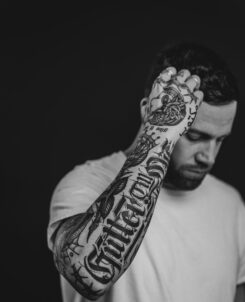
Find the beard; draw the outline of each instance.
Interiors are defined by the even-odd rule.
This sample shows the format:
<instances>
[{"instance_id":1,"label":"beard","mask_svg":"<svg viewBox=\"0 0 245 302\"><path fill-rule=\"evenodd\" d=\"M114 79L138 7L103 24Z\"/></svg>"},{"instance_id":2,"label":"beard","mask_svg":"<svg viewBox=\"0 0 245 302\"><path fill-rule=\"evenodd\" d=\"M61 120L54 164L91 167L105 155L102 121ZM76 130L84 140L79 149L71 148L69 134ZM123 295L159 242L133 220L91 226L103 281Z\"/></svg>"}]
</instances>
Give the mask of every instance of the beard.
<instances>
[{"instance_id":1,"label":"beard","mask_svg":"<svg viewBox=\"0 0 245 302\"><path fill-rule=\"evenodd\" d=\"M187 191L196 189L202 182L207 174L207 173L211 170L203 167L199 167L198 165L182 165L182 166L178 168L170 161L168 169L165 177L163 183L164 186L174 189Z\"/></svg>"}]
</instances>

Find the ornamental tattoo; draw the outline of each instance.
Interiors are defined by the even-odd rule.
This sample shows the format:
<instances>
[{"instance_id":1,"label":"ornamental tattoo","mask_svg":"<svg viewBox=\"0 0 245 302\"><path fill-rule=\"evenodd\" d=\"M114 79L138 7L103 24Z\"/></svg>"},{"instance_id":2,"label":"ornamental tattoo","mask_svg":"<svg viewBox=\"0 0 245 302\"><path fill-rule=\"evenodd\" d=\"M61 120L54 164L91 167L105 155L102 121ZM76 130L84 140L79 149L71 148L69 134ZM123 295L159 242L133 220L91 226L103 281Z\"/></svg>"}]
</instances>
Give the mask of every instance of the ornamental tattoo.
<instances>
[{"instance_id":1,"label":"ornamental tattoo","mask_svg":"<svg viewBox=\"0 0 245 302\"><path fill-rule=\"evenodd\" d=\"M164 93L160 98L161 102L161 106L157 109L153 111L149 118L149 123L153 125L162 126L173 126L178 124L183 120L186 115L186 107L184 99L182 95L178 89L170 86L165 88ZM153 103L155 99L154 97L151 101ZM157 99L159 98L158 96Z\"/></svg>"},{"instance_id":2,"label":"ornamental tattoo","mask_svg":"<svg viewBox=\"0 0 245 302\"><path fill-rule=\"evenodd\" d=\"M175 78L171 79L168 83L161 81L159 76L154 83L152 91L149 97L148 104L146 107L146 116L145 121L146 125L151 125L161 132L167 132L170 127L175 127L177 130L180 124L181 124L179 135L183 135L188 129L194 121L198 107L197 103L198 99L185 83L179 83Z\"/></svg>"}]
</instances>

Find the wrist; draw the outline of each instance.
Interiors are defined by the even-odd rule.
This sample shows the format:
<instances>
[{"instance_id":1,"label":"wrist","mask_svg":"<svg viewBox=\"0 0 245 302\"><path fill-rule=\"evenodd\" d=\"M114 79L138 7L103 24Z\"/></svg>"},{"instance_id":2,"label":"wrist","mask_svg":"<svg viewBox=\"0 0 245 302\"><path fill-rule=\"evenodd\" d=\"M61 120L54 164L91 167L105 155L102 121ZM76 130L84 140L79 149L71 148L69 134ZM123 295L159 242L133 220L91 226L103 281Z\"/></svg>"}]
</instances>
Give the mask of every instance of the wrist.
<instances>
[{"instance_id":1,"label":"wrist","mask_svg":"<svg viewBox=\"0 0 245 302\"><path fill-rule=\"evenodd\" d=\"M180 137L180 135L178 131L175 127L167 127L157 126L153 126L148 123L146 123L143 128L142 135L146 135L154 140L155 144L161 144L165 142L166 140L173 144L175 144L178 140Z\"/></svg>"}]
</instances>

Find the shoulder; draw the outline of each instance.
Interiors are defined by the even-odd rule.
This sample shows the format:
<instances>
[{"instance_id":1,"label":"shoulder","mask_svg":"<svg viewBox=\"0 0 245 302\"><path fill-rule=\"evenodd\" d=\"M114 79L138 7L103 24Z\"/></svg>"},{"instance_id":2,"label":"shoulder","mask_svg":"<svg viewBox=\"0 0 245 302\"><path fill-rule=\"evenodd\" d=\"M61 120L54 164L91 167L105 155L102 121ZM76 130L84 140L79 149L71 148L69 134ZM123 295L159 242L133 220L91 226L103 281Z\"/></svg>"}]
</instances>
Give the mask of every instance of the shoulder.
<instances>
[{"instance_id":1,"label":"shoulder","mask_svg":"<svg viewBox=\"0 0 245 302\"><path fill-rule=\"evenodd\" d=\"M77 165L60 180L53 192L50 205L50 218L48 230L48 237L49 247L52 248L53 244L51 237L61 220L85 212L88 208L108 186L114 179L121 168L126 158L124 154L120 151L99 159L91 160L87 161L81 165Z\"/></svg>"},{"instance_id":2,"label":"shoulder","mask_svg":"<svg viewBox=\"0 0 245 302\"><path fill-rule=\"evenodd\" d=\"M82 164L76 166L61 179L56 188L56 191L62 188L67 187L79 185L84 184L90 186L91 184L91 180L101 179L105 178L106 181L111 181L117 174L120 170L126 158L123 152L119 151L107 156L97 159L88 160Z\"/></svg>"},{"instance_id":3,"label":"shoulder","mask_svg":"<svg viewBox=\"0 0 245 302\"><path fill-rule=\"evenodd\" d=\"M82 194L89 194L95 197L94 194L100 194L113 180L116 176L120 170L124 162L125 158L124 154L120 151L104 157L99 159L89 160L80 165L75 166L72 170L65 175L58 183L55 188L52 196L51 205L58 202L63 201L72 200L76 200L80 198Z\"/></svg>"},{"instance_id":4,"label":"shoulder","mask_svg":"<svg viewBox=\"0 0 245 302\"><path fill-rule=\"evenodd\" d=\"M203 185L203 192L202 192L205 197L206 201L208 199L212 204L218 208L219 208L219 211L225 212L228 214L232 215L232 212L235 216L234 217L238 215L238 212L243 211L244 207L244 202L241 195L237 189L233 186L222 180L210 174L206 176L206 178Z\"/></svg>"},{"instance_id":5,"label":"shoulder","mask_svg":"<svg viewBox=\"0 0 245 302\"><path fill-rule=\"evenodd\" d=\"M98 159L90 160L89 160L83 165L88 167L91 169L102 169L106 171L110 171L115 174L116 173L117 174L123 165L126 159L126 157L122 151L119 151ZM75 167L78 168L79 168L79 166Z\"/></svg>"},{"instance_id":6,"label":"shoulder","mask_svg":"<svg viewBox=\"0 0 245 302\"><path fill-rule=\"evenodd\" d=\"M96 180L96 178L105 178L105 180L111 182L116 176L118 174L126 159L126 158L123 152L119 151L98 159L89 160L85 162L85 163L81 165L75 166L73 173L79 177L85 178L85 182L89 182L89 179L92 178Z\"/></svg>"},{"instance_id":7,"label":"shoulder","mask_svg":"<svg viewBox=\"0 0 245 302\"><path fill-rule=\"evenodd\" d=\"M205 184L208 189L210 193L227 198L231 199L233 201L242 202L242 198L239 192L235 187L224 181L211 174L208 174L206 178Z\"/></svg>"}]
</instances>

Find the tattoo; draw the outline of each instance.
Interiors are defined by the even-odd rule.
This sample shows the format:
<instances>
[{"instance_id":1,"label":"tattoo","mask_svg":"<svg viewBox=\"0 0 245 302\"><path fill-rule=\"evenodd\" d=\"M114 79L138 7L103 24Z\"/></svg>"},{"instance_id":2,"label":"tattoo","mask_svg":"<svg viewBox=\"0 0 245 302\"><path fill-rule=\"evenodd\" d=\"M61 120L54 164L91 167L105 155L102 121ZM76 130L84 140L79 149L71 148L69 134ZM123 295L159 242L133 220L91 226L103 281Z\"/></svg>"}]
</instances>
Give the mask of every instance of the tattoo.
<instances>
[{"instance_id":1,"label":"tattoo","mask_svg":"<svg viewBox=\"0 0 245 302\"><path fill-rule=\"evenodd\" d=\"M149 120L150 124L160 126L173 126L178 124L185 118L186 114L186 107L184 99L180 91L175 87L170 86L165 88L163 94L152 99L152 102L160 97L161 103L161 105L157 110L153 111L149 118Z\"/></svg>"},{"instance_id":2,"label":"tattoo","mask_svg":"<svg viewBox=\"0 0 245 302\"><path fill-rule=\"evenodd\" d=\"M84 215L78 214L65 221L61 227L65 240L61 242L56 241L56 252L54 255L56 265L59 271L64 275L65 271L66 264L70 264L70 259L75 255L79 255L80 250L84 247L84 245L80 245L78 241L81 233L85 228L91 218L91 214L89 215Z\"/></svg>"},{"instance_id":3,"label":"tattoo","mask_svg":"<svg viewBox=\"0 0 245 302\"><path fill-rule=\"evenodd\" d=\"M170 126L182 125L176 128L177 135L183 135L194 121L197 109L197 99L187 86L173 79L167 84L160 76L154 83L153 92L146 107L146 115L144 131L139 138L135 149L128 157L118 175L111 184L90 207L86 213L67 220L60 228L56 237L55 252L55 259L58 269L83 296L90 299L96 299L103 294L108 287L119 278L133 260L148 228L169 162L171 153L175 143L175 137L169 139L161 134L169 131Z\"/></svg>"},{"instance_id":4,"label":"tattoo","mask_svg":"<svg viewBox=\"0 0 245 302\"><path fill-rule=\"evenodd\" d=\"M154 95L150 97L149 103L146 109L147 121L150 125L155 126L157 131L161 132L160 133L169 131L169 127L178 125L185 120L185 124L183 125L182 129L179 134L180 136L187 132L193 122L195 118L198 107L197 104L197 98L194 93L190 91L189 87L185 84L180 83L174 78L166 84L160 77L156 79L153 85Z\"/></svg>"},{"instance_id":5,"label":"tattoo","mask_svg":"<svg viewBox=\"0 0 245 302\"><path fill-rule=\"evenodd\" d=\"M153 214L154 209L163 179L165 175L173 146L171 142L167 140L161 145L157 142L158 138L154 132L148 134L146 130L140 137L136 148L128 157L122 169L114 181L108 188L94 203L85 214L76 216L65 223L61 229L57 241L55 254L56 264L60 271L74 286L82 295L90 299L94 299L104 294L106 286L116 281L119 277L127 268L135 256L148 227Z\"/></svg>"},{"instance_id":6,"label":"tattoo","mask_svg":"<svg viewBox=\"0 0 245 302\"><path fill-rule=\"evenodd\" d=\"M185 126L183 131L179 134L181 136L185 134L193 123L196 115L196 110L197 112L198 107L199 106L195 105L195 110L193 110L190 106L189 110L189 114L188 117L187 126Z\"/></svg>"},{"instance_id":7,"label":"tattoo","mask_svg":"<svg viewBox=\"0 0 245 302\"><path fill-rule=\"evenodd\" d=\"M99 224L104 222L105 219L111 211L114 205L115 200L114 196L118 195L121 191L125 189L127 183L128 177L120 177L122 178L117 178L113 185L108 188L95 203L96 207L95 213L96 213L93 219L92 220L92 224L90 225L88 234L87 241L88 242L90 236L97 228Z\"/></svg>"},{"instance_id":8,"label":"tattoo","mask_svg":"<svg viewBox=\"0 0 245 302\"><path fill-rule=\"evenodd\" d=\"M123 168L123 172L128 169L139 165L145 160L148 155L149 151L153 149L157 145L156 141L159 137L158 136L155 140L153 136L156 133L147 134L147 128L144 133L140 136L135 149L128 157L125 163Z\"/></svg>"}]
</instances>

